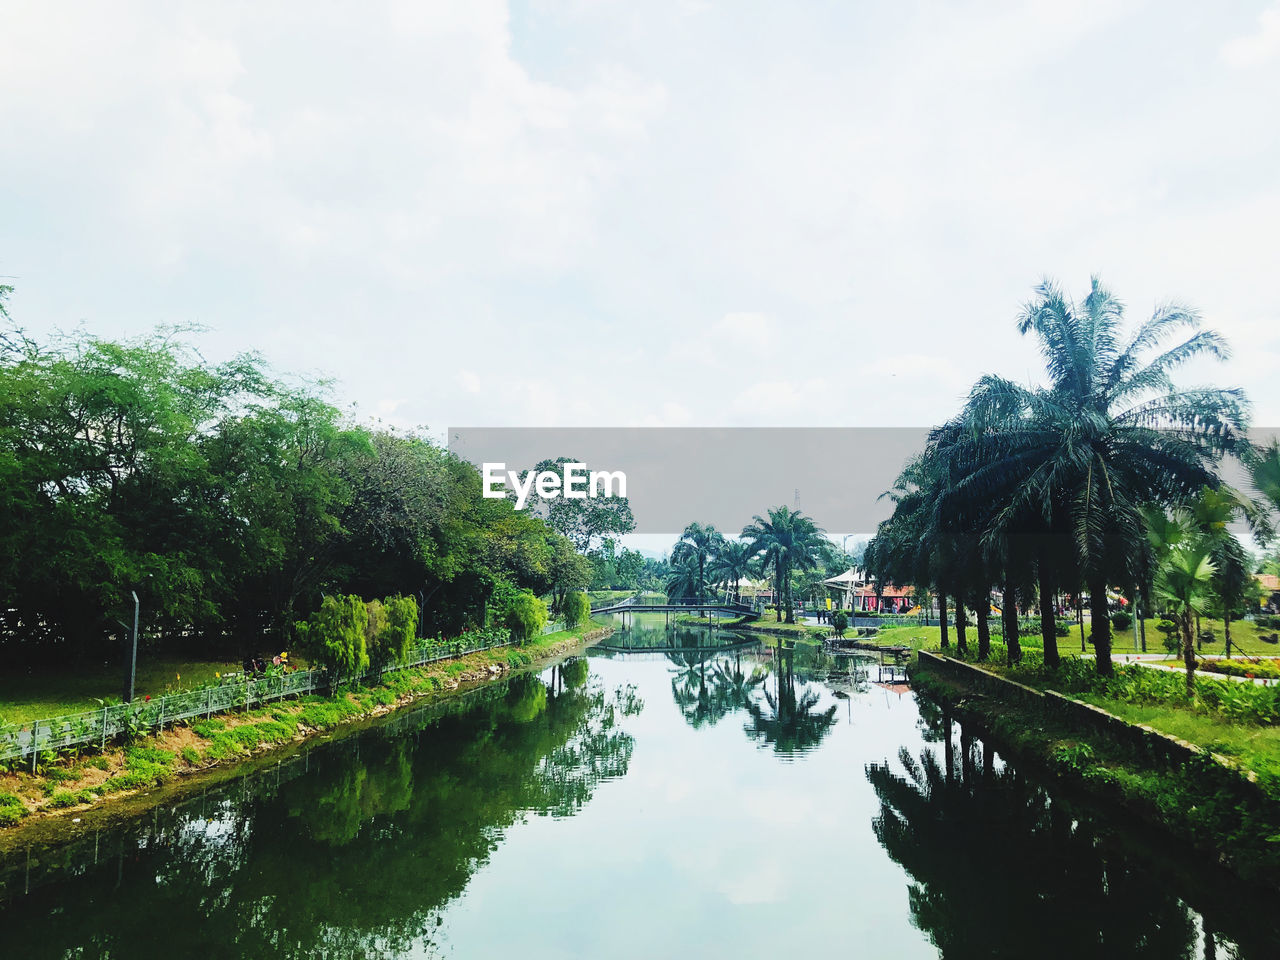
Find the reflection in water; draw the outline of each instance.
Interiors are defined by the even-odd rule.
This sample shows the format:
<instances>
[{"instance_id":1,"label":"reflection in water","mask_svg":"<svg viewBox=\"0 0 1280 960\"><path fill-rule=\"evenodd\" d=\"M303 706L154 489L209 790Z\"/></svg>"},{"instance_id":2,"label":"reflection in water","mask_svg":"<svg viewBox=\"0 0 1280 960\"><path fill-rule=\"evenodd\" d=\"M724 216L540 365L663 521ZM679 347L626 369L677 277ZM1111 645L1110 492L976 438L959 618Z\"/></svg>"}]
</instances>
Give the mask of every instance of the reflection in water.
<instances>
[{"instance_id":1,"label":"reflection in water","mask_svg":"<svg viewBox=\"0 0 1280 960\"><path fill-rule=\"evenodd\" d=\"M73 867L81 875L12 902L21 915L0 911L0 955L15 957L123 956L156 950L173 956L175 938L203 957L395 956L430 943L441 908L460 895L509 825L528 813L565 818L582 807L600 781L625 775L633 750L633 738L619 729L619 718L638 713L642 706L632 688L612 692L587 682L587 661L579 659L552 673L550 687L535 675L520 675L433 713L408 714L385 727L317 750L277 787L255 796L230 789L207 800L199 818L188 811L138 826L113 860Z\"/></svg>"},{"instance_id":2,"label":"reflection in water","mask_svg":"<svg viewBox=\"0 0 1280 960\"><path fill-rule=\"evenodd\" d=\"M989 742L977 742L962 726L956 738L950 718L924 700L920 711L930 739L942 743L914 755L903 747L896 770L888 764L870 764L865 772L882 806L872 828L887 854L910 873L909 903L913 924L927 934L942 958L1025 957L1030 943L1040 957L1176 958L1267 955L1264 943L1257 952L1241 951L1212 931L1203 932L1189 907L1176 896L1165 872L1130 856L1107 837L1102 825L998 760Z\"/></svg>"},{"instance_id":3,"label":"reflection in water","mask_svg":"<svg viewBox=\"0 0 1280 960\"><path fill-rule=\"evenodd\" d=\"M1068 804L925 701L868 683L866 662L807 649L720 643L713 630L665 634L641 653L600 652L535 676L519 676L428 711L405 711L360 734L329 743L170 807L58 847L0 861L0 958L143 956L226 958L517 956L524 958L698 956L768 957L839 952L917 960L1004 957L1272 958L1275 954L1274 892L1202 880L1148 839L1130 839L1109 820Z\"/></svg>"}]
</instances>

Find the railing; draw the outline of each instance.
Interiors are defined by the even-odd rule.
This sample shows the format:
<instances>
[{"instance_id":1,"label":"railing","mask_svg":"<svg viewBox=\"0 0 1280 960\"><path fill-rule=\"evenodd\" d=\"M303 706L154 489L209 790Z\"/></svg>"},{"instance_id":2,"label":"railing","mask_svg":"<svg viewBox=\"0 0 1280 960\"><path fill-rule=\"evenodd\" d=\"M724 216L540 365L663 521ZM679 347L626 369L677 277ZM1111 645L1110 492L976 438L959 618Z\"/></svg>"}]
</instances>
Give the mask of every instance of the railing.
<instances>
[{"instance_id":1,"label":"railing","mask_svg":"<svg viewBox=\"0 0 1280 960\"><path fill-rule=\"evenodd\" d=\"M624 599L599 603L592 608L592 612L623 607L631 608L660 607L719 608L743 612L753 612L755 608L750 604L712 598L703 600L692 598L629 597Z\"/></svg>"},{"instance_id":2,"label":"railing","mask_svg":"<svg viewBox=\"0 0 1280 960\"><path fill-rule=\"evenodd\" d=\"M88 744L104 747L107 742L127 732L138 735L162 728L166 724L241 708L247 709L291 696L299 696L330 688L330 679L323 667L218 684L130 703L106 705L100 709L18 724L0 725L0 760L29 756L34 770L40 752L50 752ZM462 640L419 644L404 662L385 666L380 673L389 673L510 645L512 640L466 646ZM372 669L357 676L340 678L343 682L358 681L379 672Z\"/></svg>"}]
</instances>

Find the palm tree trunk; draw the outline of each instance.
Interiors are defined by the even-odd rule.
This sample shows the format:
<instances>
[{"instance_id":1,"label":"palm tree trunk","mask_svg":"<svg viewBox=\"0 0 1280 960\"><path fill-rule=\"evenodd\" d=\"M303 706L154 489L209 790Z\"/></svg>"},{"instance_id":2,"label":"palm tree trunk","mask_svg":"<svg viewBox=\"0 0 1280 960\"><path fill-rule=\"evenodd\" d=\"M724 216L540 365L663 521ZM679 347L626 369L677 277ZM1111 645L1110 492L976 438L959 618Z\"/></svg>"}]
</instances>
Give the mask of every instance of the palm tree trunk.
<instances>
[{"instance_id":1,"label":"palm tree trunk","mask_svg":"<svg viewBox=\"0 0 1280 960\"><path fill-rule=\"evenodd\" d=\"M1038 564L1038 589L1044 664L1051 669L1056 668L1060 662L1053 605L1053 592L1044 561L1044 551Z\"/></svg>"},{"instance_id":2,"label":"palm tree trunk","mask_svg":"<svg viewBox=\"0 0 1280 960\"><path fill-rule=\"evenodd\" d=\"M1195 637L1197 650L1203 650L1203 645L1200 616L1198 612L1195 615Z\"/></svg>"},{"instance_id":3,"label":"palm tree trunk","mask_svg":"<svg viewBox=\"0 0 1280 960\"><path fill-rule=\"evenodd\" d=\"M941 646L943 650L948 650L950 645L948 623L948 613L945 589L940 585L938 596L939 610Z\"/></svg>"},{"instance_id":4,"label":"palm tree trunk","mask_svg":"<svg viewBox=\"0 0 1280 960\"><path fill-rule=\"evenodd\" d=\"M1018 617L1016 591L1006 577L1002 594L1002 618L1004 637L1007 649L1008 662L1012 664L1020 661L1021 655L1020 643L1018 633Z\"/></svg>"},{"instance_id":5,"label":"palm tree trunk","mask_svg":"<svg viewBox=\"0 0 1280 960\"><path fill-rule=\"evenodd\" d=\"M1095 580L1089 584L1091 599L1090 607L1091 615L1091 639L1095 649L1097 672L1100 676L1113 676L1113 667L1111 659L1111 634L1105 581Z\"/></svg>"},{"instance_id":6,"label":"palm tree trunk","mask_svg":"<svg viewBox=\"0 0 1280 960\"><path fill-rule=\"evenodd\" d=\"M957 594L956 599L956 622L957 644L957 652L963 657L967 652L966 620L965 611L962 598Z\"/></svg>"},{"instance_id":7,"label":"palm tree trunk","mask_svg":"<svg viewBox=\"0 0 1280 960\"><path fill-rule=\"evenodd\" d=\"M990 650L990 642L989 619L990 608L989 595L976 597L975 611L978 639L978 657L979 661L985 661L989 658Z\"/></svg>"},{"instance_id":8,"label":"palm tree trunk","mask_svg":"<svg viewBox=\"0 0 1280 960\"><path fill-rule=\"evenodd\" d=\"M1183 638L1182 651L1186 674L1186 693L1188 700L1193 700L1195 695L1195 682L1194 675L1196 667L1196 656L1192 631L1192 612L1188 609L1182 614L1183 630Z\"/></svg>"},{"instance_id":9,"label":"palm tree trunk","mask_svg":"<svg viewBox=\"0 0 1280 960\"><path fill-rule=\"evenodd\" d=\"M1224 622L1225 644L1225 656L1230 659L1231 651L1230 615L1229 609L1224 606Z\"/></svg>"},{"instance_id":10,"label":"palm tree trunk","mask_svg":"<svg viewBox=\"0 0 1280 960\"><path fill-rule=\"evenodd\" d=\"M1143 653L1147 652L1147 647L1145 631L1145 621L1147 613L1149 609L1149 600L1145 588L1140 588L1138 592L1138 600L1140 604L1140 608L1134 612L1139 618L1140 649Z\"/></svg>"}]
</instances>

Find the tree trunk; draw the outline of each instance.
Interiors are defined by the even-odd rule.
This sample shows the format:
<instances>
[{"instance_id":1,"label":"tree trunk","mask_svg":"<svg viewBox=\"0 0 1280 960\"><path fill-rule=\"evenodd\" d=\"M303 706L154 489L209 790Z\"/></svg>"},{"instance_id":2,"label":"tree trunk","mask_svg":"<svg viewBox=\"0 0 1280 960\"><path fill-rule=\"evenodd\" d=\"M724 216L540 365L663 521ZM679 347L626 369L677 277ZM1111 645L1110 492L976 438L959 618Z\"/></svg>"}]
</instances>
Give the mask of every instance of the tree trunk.
<instances>
[{"instance_id":1,"label":"tree trunk","mask_svg":"<svg viewBox=\"0 0 1280 960\"><path fill-rule=\"evenodd\" d=\"M949 649L950 644L948 626L948 613L946 595L944 590L940 588L938 596L941 644L943 650Z\"/></svg>"},{"instance_id":2,"label":"tree trunk","mask_svg":"<svg viewBox=\"0 0 1280 960\"><path fill-rule=\"evenodd\" d=\"M1140 639L1140 648L1143 653L1147 653L1147 645L1145 631L1145 621L1147 612L1149 609L1149 601L1144 590L1139 590L1136 598L1138 602L1135 614L1138 618Z\"/></svg>"},{"instance_id":3,"label":"tree trunk","mask_svg":"<svg viewBox=\"0 0 1280 960\"><path fill-rule=\"evenodd\" d=\"M791 586L789 563L786 569L786 609L785 622L788 624L795 624Z\"/></svg>"},{"instance_id":4,"label":"tree trunk","mask_svg":"<svg viewBox=\"0 0 1280 960\"><path fill-rule=\"evenodd\" d=\"M1059 667L1060 657L1058 649L1055 618L1052 600L1053 596L1052 588L1042 564L1038 576L1039 603L1044 664L1051 669Z\"/></svg>"},{"instance_id":5,"label":"tree trunk","mask_svg":"<svg viewBox=\"0 0 1280 960\"><path fill-rule=\"evenodd\" d=\"M1108 606L1105 581L1093 581L1089 586L1091 597L1091 640L1095 649L1097 672L1099 676L1110 676L1114 673L1111 658L1111 626L1108 616Z\"/></svg>"},{"instance_id":6,"label":"tree trunk","mask_svg":"<svg viewBox=\"0 0 1280 960\"><path fill-rule=\"evenodd\" d=\"M1195 627L1195 638L1197 650L1203 650L1203 645L1200 616L1198 612L1197 612L1194 619Z\"/></svg>"},{"instance_id":7,"label":"tree trunk","mask_svg":"<svg viewBox=\"0 0 1280 960\"><path fill-rule=\"evenodd\" d=\"M967 625L964 605L961 597L957 594L956 599L956 623L957 645L957 652L962 658L967 652L967 642L966 629Z\"/></svg>"},{"instance_id":8,"label":"tree trunk","mask_svg":"<svg viewBox=\"0 0 1280 960\"><path fill-rule=\"evenodd\" d=\"M989 594L978 597L975 604L975 612L978 641L978 659L985 662L989 658L990 648L989 616L990 612Z\"/></svg>"},{"instance_id":9,"label":"tree trunk","mask_svg":"<svg viewBox=\"0 0 1280 960\"><path fill-rule=\"evenodd\" d=\"M1225 645L1225 657L1231 658L1231 647L1232 643L1230 629L1230 615L1229 610L1224 607L1224 623Z\"/></svg>"},{"instance_id":10,"label":"tree trunk","mask_svg":"<svg viewBox=\"0 0 1280 960\"><path fill-rule=\"evenodd\" d=\"M1194 700L1195 694L1195 682L1194 675L1196 667L1196 656L1192 631L1192 612L1188 609L1182 614L1183 628L1183 638L1182 651L1186 674L1186 693L1188 700Z\"/></svg>"},{"instance_id":11,"label":"tree trunk","mask_svg":"<svg viewBox=\"0 0 1280 960\"><path fill-rule=\"evenodd\" d=\"M1021 651L1018 633L1018 616L1016 592L1006 577L1002 597L1002 620L1008 661L1011 664L1021 661Z\"/></svg>"}]
</instances>

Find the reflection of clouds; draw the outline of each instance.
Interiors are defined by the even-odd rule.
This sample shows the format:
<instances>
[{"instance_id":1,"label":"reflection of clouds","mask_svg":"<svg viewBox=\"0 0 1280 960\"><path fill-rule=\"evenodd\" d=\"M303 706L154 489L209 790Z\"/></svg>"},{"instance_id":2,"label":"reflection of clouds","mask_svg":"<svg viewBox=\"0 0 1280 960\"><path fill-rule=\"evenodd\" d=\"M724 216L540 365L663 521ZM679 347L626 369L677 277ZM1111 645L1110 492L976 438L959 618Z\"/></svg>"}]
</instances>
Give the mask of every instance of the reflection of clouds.
<instances>
[{"instance_id":1,"label":"reflection of clouds","mask_svg":"<svg viewBox=\"0 0 1280 960\"><path fill-rule=\"evenodd\" d=\"M780 902L786 899L786 886L781 879L788 874L785 863L774 858L754 861L750 870L726 878L719 886L719 890L729 902L738 905L755 905Z\"/></svg>"}]
</instances>

